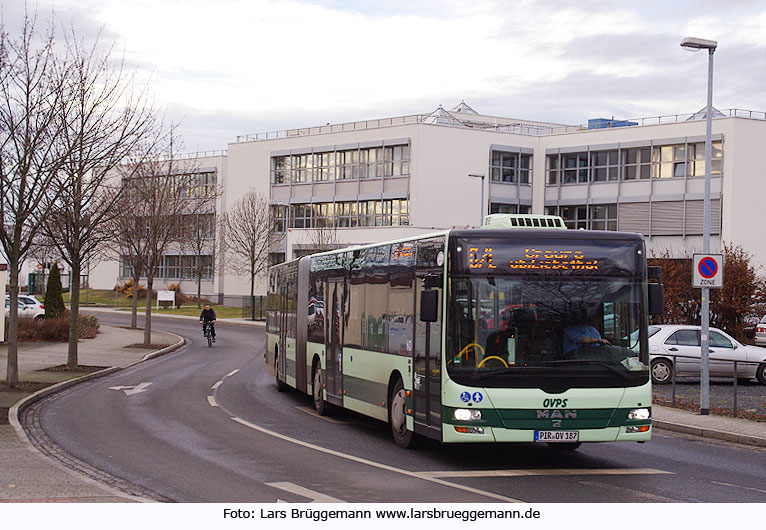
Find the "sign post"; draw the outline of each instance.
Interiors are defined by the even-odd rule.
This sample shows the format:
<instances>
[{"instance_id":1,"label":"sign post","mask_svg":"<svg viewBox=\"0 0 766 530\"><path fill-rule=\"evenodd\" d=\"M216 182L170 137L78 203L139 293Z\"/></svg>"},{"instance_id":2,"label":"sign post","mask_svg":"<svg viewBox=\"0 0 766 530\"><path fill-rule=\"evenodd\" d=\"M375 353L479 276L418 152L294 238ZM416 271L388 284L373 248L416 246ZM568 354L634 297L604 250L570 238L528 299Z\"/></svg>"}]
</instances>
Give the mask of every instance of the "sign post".
<instances>
[{"instance_id":1,"label":"sign post","mask_svg":"<svg viewBox=\"0 0 766 530\"><path fill-rule=\"evenodd\" d=\"M174 310L176 308L175 301L175 291L157 291L157 309L159 309L159 305L161 301L165 301L172 302Z\"/></svg>"},{"instance_id":2,"label":"sign post","mask_svg":"<svg viewBox=\"0 0 766 530\"><path fill-rule=\"evenodd\" d=\"M709 297L710 289L723 288L723 255L706 253L694 253L693 258L692 282L694 288L702 288L701 334L700 338L701 352L700 397L700 415L709 415Z\"/></svg>"}]
</instances>

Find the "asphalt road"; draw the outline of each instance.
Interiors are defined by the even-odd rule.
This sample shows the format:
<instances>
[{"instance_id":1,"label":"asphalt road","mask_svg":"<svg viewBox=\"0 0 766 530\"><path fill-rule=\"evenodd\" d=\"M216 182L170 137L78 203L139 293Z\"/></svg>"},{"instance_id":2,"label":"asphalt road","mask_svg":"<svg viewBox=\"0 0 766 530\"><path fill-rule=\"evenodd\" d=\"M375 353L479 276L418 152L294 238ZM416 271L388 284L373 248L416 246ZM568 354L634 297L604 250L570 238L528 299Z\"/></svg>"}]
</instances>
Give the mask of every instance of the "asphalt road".
<instances>
[{"instance_id":1,"label":"asphalt road","mask_svg":"<svg viewBox=\"0 0 766 530\"><path fill-rule=\"evenodd\" d=\"M704 502L766 502L766 450L708 441L656 431L650 444L585 444L575 453L559 453L537 444L441 446L430 443L415 451L396 447L385 424L340 410L327 419L312 414L310 397L294 392L277 393L273 378L264 368L262 353L264 330L233 324L217 324L218 341L212 349L206 347L197 322L156 317L155 328L171 331L192 339L189 345L178 352L101 379L74 387L43 402L34 417L50 441L84 464L117 478L117 486L162 500L185 502L382 502ZM127 323L128 315L98 315L103 322ZM111 387L134 387L143 383L143 392L131 393Z\"/></svg>"}]
</instances>

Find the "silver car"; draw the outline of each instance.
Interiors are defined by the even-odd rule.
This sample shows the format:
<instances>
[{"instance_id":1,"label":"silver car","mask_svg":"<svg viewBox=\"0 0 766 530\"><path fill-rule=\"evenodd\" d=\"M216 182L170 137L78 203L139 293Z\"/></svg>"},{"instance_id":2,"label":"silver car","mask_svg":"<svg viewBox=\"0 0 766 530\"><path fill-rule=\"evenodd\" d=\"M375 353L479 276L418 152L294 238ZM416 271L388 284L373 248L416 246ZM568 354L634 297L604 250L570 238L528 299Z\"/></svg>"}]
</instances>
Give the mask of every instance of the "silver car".
<instances>
[{"instance_id":1,"label":"silver car","mask_svg":"<svg viewBox=\"0 0 766 530\"><path fill-rule=\"evenodd\" d=\"M684 375L699 376L701 368L700 326L676 325L662 325L649 327L650 334L649 343L652 381L656 384L662 384L670 382L674 372L680 376ZM744 381L748 381L756 377L761 384L766 385L766 348L741 344L723 331L710 327L709 344L709 376L731 378L734 373L734 361L740 361L737 365L737 379Z\"/></svg>"},{"instance_id":2,"label":"silver car","mask_svg":"<svg viewBox=\"0 0 766 530\"><path fill-rule=\"evenodd\" d=\"M755 338L755 344L759 346L766 346L766 315L764 315L756 325Z\"/></svg>"}]
</instances>

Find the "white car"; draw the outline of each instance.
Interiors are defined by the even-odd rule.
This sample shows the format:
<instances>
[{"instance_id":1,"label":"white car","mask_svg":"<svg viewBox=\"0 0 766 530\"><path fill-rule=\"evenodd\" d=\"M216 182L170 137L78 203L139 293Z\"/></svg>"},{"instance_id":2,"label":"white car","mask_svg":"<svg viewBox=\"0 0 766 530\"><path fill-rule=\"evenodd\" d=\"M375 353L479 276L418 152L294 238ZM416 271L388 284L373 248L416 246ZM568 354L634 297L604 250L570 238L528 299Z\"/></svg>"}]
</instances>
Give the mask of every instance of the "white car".
<instances>
[{"instance_id":1,"label":"white car","mask_svg":"<svg viewBox=\"0 0 766 530\"><path fill-rule=\"evenodd\" d=\"M766 346L766 315L764 315L756 325L755 338L755 344L759 346Z\"/></svg>"},{"instance_id":2,"label":"white car","mask_svg":"<svg viewBox=\"0 0 766 530\"><path fill-rule=\"evenodd\" d=\"M29 318L42 319L45 315L44 305L32 295L20 294L18 298L18 304L19 310L18 312L19 318ZM5 313L7 319L9 317L10 309L10 296L6 294L5 303Z\"/></svg>"},{"instance_id":3,"label":"white car","mask_svg":"<svg viewBox=\"0 0 766 530\"><path fill-rule=\"evenodd\" d=\"M658 384L670 383L674 371L678 375L694 375L699 376L701 367L700 326L678 325L649 326L649 342L652 382ZM735 364L731 361L749 361L737 363L737 378L745 382L755 378L762 384L766 385L766 348L741 344L723 331L710 327L709 344L709 376L732 378Z\"/></svg>"}]
</instances>

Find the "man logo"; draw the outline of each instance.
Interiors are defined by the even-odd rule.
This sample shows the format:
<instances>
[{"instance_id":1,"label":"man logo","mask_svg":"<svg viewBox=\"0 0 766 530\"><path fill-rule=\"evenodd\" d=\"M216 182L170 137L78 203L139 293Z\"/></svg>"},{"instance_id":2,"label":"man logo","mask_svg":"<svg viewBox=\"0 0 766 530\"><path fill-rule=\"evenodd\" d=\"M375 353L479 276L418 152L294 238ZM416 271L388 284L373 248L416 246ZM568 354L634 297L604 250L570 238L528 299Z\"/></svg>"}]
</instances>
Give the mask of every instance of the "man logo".
<instances>
[{"instance_id":1,"label":"man logo","mask_svg":"<svg viewBox=\"0 0 766 530\"><path fill-rule=\"evenodd\" d=\"M577 410L563 410L565 411L557 410L536 410L536 419L577 419Z\"/></svg>"},{"instance_id":2,"label":"man logo","mask_svg":"<svg viewBox=\"0 0 766 530\"><path fill-rule=\"evenodd\" d=\"M562 420L558 420L552 420L552 427L557 428L563 427L562 426Z\"/></svg>"}]
</instances>

